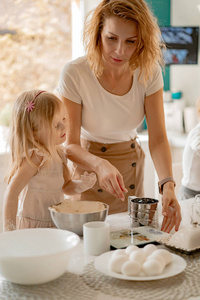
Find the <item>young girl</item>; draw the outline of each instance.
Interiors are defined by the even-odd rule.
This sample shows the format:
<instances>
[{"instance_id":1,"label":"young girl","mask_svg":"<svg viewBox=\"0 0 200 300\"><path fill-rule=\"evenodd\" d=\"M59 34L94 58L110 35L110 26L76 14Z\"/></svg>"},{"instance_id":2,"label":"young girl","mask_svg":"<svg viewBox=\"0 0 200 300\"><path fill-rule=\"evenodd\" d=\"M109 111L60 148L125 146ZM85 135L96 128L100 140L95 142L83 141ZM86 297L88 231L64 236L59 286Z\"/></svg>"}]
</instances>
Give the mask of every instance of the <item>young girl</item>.
<instances>
[{"instance_id":1,"label":"young girl","mask_svg":"<svg viewBox=\"0 0 200 300\"><path fill-rule=\"evenodd\" d=\"M92 187L96 181L96 173L89 174L86 172L81 178L81 180L70 180L70 175L67 166L66 155L62 143L66 140L67 121L65 108L63 104L54 94L43 91L33 90L24 93L18 97L13 109L11 132L11 144L12 164L5 178L8 184L4 198L4 231L26 228L45 227L54 227L51 218L48 207L64 200L64 193L69 195L82 192Z\"/></svg>"}]
</instances>

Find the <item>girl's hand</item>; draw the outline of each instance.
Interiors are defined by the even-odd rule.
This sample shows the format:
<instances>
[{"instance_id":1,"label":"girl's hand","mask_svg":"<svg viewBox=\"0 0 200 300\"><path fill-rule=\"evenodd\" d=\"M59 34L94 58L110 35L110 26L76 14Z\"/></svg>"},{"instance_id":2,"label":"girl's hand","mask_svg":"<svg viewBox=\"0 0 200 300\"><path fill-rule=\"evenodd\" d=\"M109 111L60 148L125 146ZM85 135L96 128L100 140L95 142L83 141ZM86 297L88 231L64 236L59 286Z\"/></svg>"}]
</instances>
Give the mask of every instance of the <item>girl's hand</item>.
<instances>
[{"instance_id":1,"label":"girl's hand","mask_svg":"<svg viewBox=\"0 0 200 300\"><path fill-rule=\"evenodd\" d=\"M67 153L68 159L69 159L79 165L79 166L89 170L94 171L97 175L100 187L119 199L124 200L124 195L127 191L127 190L124 185L123 178L119 171L109 162L105 159L96 156L90 153L85 149L83 149L80 145L76 144L71 144L67 146Z\"/></svg>"},{"instance_id":2,"label":"girl's hand","mask_svg":"<svg viewBox=\"0 0 200 300\"><path fill-rule=\"evenodd\" d=\"M89 174L86 170L82 176L81 174L82 187L86 189L88 189L92 188L95 184L97 180L96 174L94 172L90 173Z\"/></svg>"},{"instance_id":3,"label":"girl's hand","mask_svg":"<svg viewBox=\"0 0 200 300\"><path fill-rule=\"evenodd\" d=\"M116 197L124 201L124 195L127 191L124 184L123 178L121 174L111 163L106 160L102 159L101 162L96 169L96 171L98 178L100 187L102 188Z\"/></svg>"},{"instance_id":4,"label":"girl's hand","mask_svg":"<svg viewBox=\"0 0 200 300\"><path fill-rule=\"evenodd\" d=\"M64 189L64 192L69 194L73 194L73 189L74 191L74 193L78 193L78 194L83 192L93 187L96 182L97 178L95 173L93 172L89 174L86 170L82 176L81 174L81 179L79 180L73 180L69 181Z\"/></svg>"},{"instance_id":5,"label":"girl's hand","mask_svg":"<svg viewBox=\"0 0 200 300\"><path fill-rule=\"evenodd\" d=\"M162 206L163 204L162 211L162 215L164 216L161 228L161 230L166 232L169 233L175 225L175 230L178 231L180 225L181 219L181 211L180 206L176 198L174 191L174 189L166 189L163 191Z\"/></svg>"}]
</instances>

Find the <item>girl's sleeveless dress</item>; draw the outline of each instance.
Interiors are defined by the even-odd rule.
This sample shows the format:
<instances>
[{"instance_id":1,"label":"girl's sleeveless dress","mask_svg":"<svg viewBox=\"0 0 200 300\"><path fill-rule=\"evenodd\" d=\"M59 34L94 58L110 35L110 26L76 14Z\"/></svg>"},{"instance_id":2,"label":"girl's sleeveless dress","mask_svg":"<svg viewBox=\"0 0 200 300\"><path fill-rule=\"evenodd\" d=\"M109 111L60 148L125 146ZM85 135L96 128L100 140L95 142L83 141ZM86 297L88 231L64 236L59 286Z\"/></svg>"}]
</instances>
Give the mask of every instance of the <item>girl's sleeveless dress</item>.
<instances>
[{"instance_id":1,"label":"girl's sleeveless dress","mask_svg":"<svg viewBox=\"0 0 200 300\"><path fill-rule=\"evenodd\" d=\"M45 160L45 156L42 163L37 173L33 176L29 182L22 191L19 197L18 205L18 209L16 221L16 229L33 228L40 228L55 227L52 221L48 207L55 204L62 202L64 199L64 194L62 188L64 184L63 169L63 163L59 162L51 161L48 166L44 167L43 165L46 159ZM32 151L36 151L38 154L43 156L43 154L39 153L37 149L33 149Z\"/></svg>"}]
</instances>

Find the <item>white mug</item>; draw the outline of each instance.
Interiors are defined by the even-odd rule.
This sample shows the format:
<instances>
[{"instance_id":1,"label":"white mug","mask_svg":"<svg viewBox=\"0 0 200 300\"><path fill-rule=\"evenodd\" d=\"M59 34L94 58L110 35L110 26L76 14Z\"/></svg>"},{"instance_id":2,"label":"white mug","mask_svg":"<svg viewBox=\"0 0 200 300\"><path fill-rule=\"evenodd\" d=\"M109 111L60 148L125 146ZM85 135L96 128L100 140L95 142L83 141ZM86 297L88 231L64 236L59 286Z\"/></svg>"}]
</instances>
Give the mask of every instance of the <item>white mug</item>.
<instances>
[{"instance_id":1,"label":"white mug","mask_svg":"<svg viewBox=\"0 0 200 300\"><path fill-rule=\"evenodd\" d=\"M110 250L110 225L106 222L100 221L96 221L94 222L89 222L84 224L83 227L83 233L84 249L84 253L88 255L91 255L96 256L101 254Z\"/></svg>"}]
</instances>

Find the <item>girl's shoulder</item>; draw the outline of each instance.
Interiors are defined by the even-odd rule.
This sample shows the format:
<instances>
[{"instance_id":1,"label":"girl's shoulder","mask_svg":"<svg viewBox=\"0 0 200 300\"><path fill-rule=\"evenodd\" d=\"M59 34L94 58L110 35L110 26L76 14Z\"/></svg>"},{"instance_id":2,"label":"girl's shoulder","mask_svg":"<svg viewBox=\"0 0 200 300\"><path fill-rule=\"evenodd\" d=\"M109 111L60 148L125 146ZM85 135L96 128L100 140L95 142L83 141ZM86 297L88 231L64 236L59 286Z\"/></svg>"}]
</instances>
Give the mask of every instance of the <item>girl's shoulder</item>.
<instances>
[{"instance_id":1,"label":"girl's shoulder","mask_svg":"<svg viewBox=\"0 0 200 300\"><path fill-rule=\"evenodd\" d=\"M46 156L45 153L40 150L36 148L32 148L28 150L28 157L31 158L33 154L41 157L45 157ZM27 156L25 153L25 151L22 155L22 159L23 158Z\"/></svg>"},{"instance_id":2,"label":"girl's shoulder","mask_svg":"<svg viewBox=\"0 0 200 300\"><path fill-rule=\"evenodd\" d=\"M36 148L33 148L29 149L27 154L26 156L25 151L22 155L22 161L25 158L31 161L33 164L38 166L39 168L43 166L43 165L48 159L47 155L40 150Z\"/></svg>"}]
</instances>

